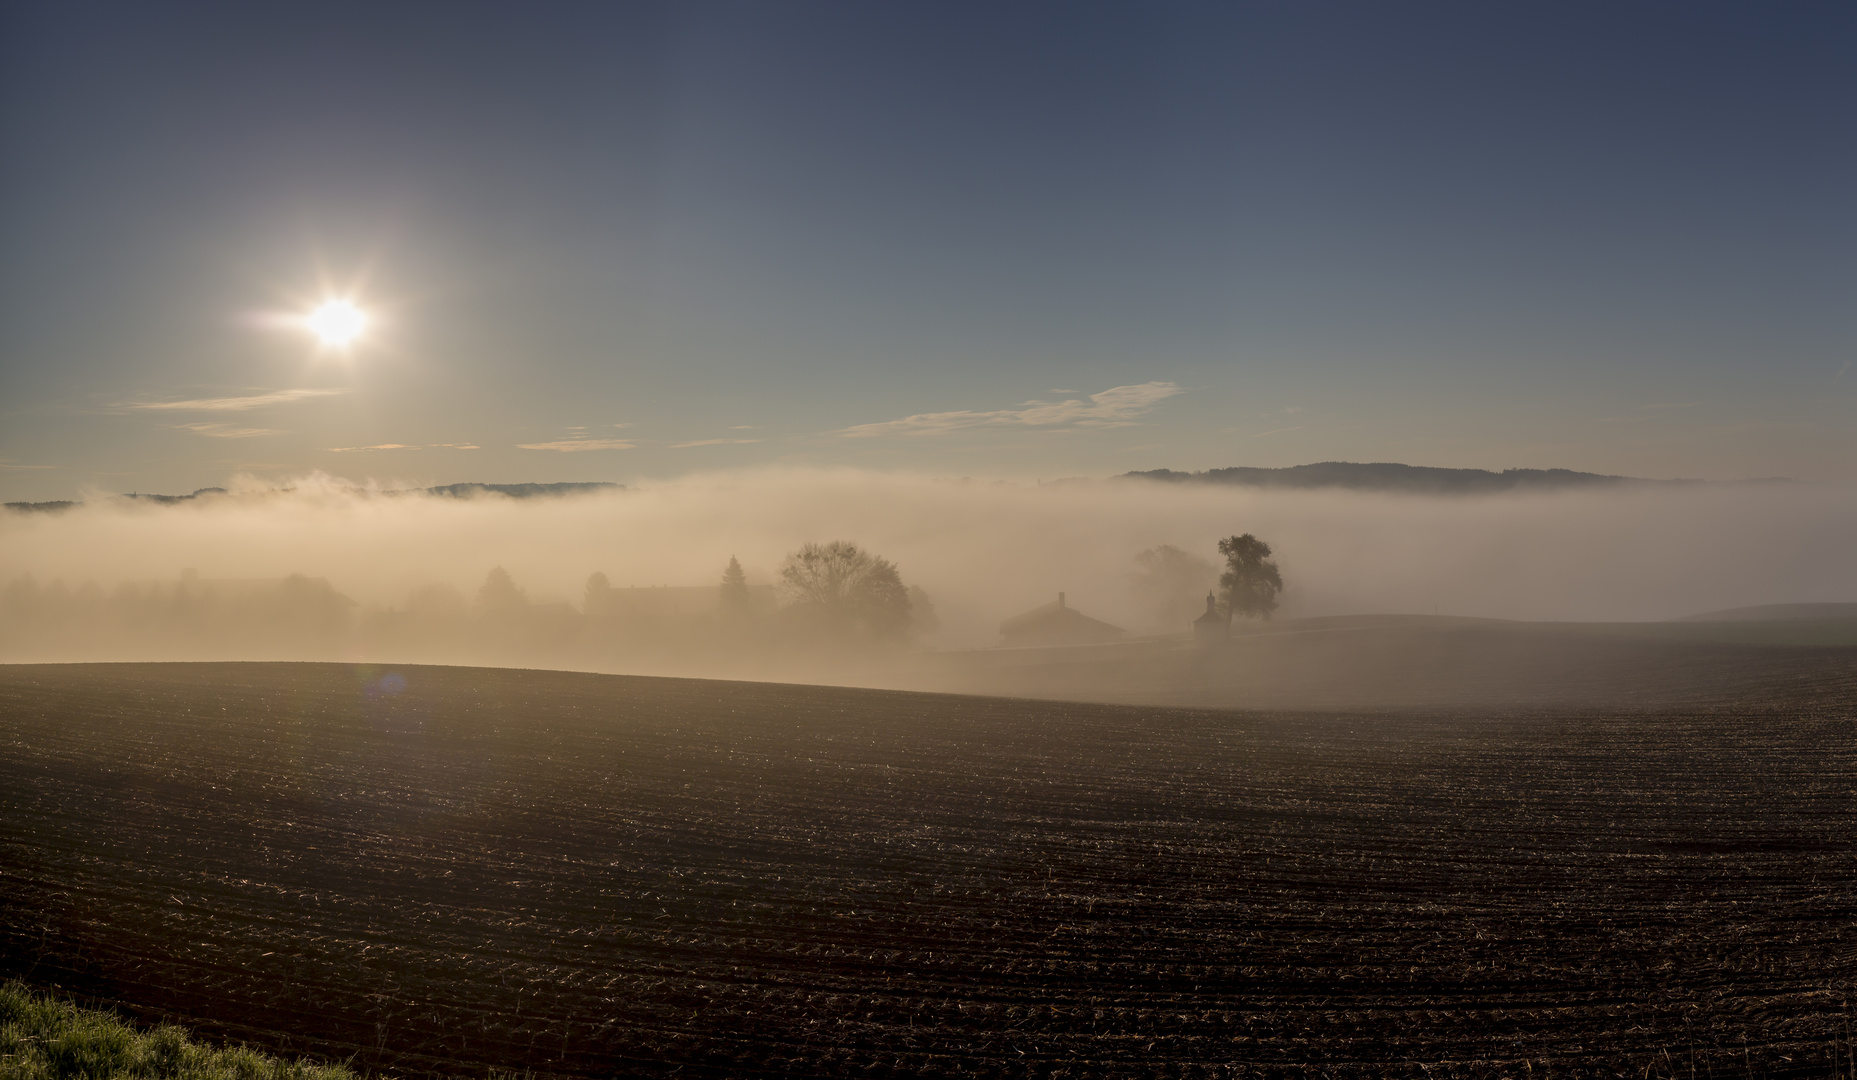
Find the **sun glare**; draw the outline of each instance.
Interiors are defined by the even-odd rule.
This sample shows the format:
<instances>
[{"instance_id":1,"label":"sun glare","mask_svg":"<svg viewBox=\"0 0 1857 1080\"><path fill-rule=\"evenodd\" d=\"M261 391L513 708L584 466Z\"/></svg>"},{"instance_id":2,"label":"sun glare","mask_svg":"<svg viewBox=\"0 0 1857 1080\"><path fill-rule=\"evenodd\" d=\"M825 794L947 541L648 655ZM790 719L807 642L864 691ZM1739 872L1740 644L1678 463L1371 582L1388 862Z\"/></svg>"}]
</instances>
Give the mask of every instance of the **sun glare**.
<instances>
[{"instance_id":1,"label":"sun glare","mask_svg":"<svg viewBox=\"0 0 1857 1080\"><path fill-rule=\"evenodd\" d=\"M368 327L367 314L347 300L333 300L322 303L305 318L306 328L325 346L344 350L358 341Z\"/></svg>"}]
</instances>

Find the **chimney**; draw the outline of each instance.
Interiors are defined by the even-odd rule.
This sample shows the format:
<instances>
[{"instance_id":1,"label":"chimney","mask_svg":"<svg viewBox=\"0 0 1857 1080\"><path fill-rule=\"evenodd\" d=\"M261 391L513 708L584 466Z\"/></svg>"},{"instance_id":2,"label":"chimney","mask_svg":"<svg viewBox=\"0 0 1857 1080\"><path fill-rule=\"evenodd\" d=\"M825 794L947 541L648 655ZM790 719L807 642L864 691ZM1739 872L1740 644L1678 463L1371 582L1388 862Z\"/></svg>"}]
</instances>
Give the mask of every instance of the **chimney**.
<instances>
[{"instance_id":1,"label":"chimney","mask_svg":"<svg viewBox=\"0 0 1857 1080\"><path fill-rule=\"evenodd\" d=\"M1058 603L1061 609L1066 606L1065 599L1065 592L1060 591L1058 595Z\"/></svg>"}]
</instances>

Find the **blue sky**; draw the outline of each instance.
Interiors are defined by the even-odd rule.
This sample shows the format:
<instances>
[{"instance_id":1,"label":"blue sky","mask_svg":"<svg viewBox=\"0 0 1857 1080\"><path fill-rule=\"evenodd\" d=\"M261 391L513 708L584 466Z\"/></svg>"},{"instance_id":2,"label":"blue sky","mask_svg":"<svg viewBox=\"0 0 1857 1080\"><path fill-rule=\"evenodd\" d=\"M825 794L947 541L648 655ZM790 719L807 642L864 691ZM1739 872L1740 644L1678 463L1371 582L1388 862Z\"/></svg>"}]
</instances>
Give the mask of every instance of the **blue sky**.
<instances>
[{"instance_id":1,"label":"blue sky","mask_svg":"<svg viewBox=\"0 0 1857 1080\"><path fill-rule=\"evenodd\" d=\"M1480 467L1564 467L1649 476L1857 478L1857 202L1857 9L1833 4L502 4L5 4L0 19L0 488L7 499L64 498L85 489L167 491L310 470L417 482L642 479L765 464L834 465L1021 478L1346 459ZM371 336L347 355L324 351L277 319L341 292L375 317Z\"/></svg>"}]
</instances>

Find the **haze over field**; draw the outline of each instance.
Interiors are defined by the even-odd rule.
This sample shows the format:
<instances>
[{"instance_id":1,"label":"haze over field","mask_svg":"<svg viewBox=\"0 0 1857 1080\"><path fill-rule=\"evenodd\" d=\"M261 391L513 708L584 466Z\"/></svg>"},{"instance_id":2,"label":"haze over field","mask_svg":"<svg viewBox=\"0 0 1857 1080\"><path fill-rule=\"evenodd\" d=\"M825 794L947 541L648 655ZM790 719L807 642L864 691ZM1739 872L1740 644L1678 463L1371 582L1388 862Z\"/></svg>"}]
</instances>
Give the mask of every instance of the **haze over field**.
<instances>
[{"instance_id":1,"label":"haze over field","mask_svg":"<svg viewBox=\"0 0 1857 1080\"><path fill-rule=\"evenodd\" d=\"M532 603L584 605L589 576L601 572L613 587L716 586L731 556L765 589L785 555L808 541L850 540L897 563L904 582L926 591L939 624L919 637L944 648L994 644L999 621L1066 591L1071 605L1136 633L1180 632L1199 609L1207 580L1160 609L1136 584L1136 554L1167 543L1215 563L1214 541L1237 532L1255 532L1275 545L1286 582L1280 618L1361 613L1433 613L1527 620L1658 620L1750 604L1847 600L1857 588L1857 489L1812 485L1676 487L1468 497L1251 490L1113 479L1026 485L847 470L767 469L705 475L612 492L529 499L388 494L321 476L302 477L285 489L235 483L231 492L167 506L103 498L63 512L0 514L0 582L109 591L125 583L175 582L185 571L205 582L307 575L372 610L406 609L437 588L468 604L494 566L504 568ZM16 651L31 629L17 625L9 636Z\"/></svg>"}]
</instances>

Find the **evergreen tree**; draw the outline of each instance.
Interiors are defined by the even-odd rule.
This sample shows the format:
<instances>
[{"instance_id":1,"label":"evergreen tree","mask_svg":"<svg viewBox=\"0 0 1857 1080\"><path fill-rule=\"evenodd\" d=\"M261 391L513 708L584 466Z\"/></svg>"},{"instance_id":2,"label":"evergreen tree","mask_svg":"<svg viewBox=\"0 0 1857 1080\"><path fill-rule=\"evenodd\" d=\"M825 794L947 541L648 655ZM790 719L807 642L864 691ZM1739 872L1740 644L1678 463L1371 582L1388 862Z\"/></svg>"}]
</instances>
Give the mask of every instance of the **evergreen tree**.
<instances>
[{"instance_id":1,"label":"evergreen tree","mask_svg":"<svg viewBox=\"0 0 1857 1080\"><path fill-rule=\"evenodd\" d=\"M736 558L732 555L720 582L720 597L722 610L729 612L746 612L750 605L750 596L744 572Z\"/></svg>"},{"instance_id":2,"label":"evergreen tree","mask_svg":"<svg viewBox=\"0 0 1857 1080\"><path fill-rule=\"evenodd\" d=\"M503 614L524 607L528 604L526 592L516 585L511 576L503 567L497 566L490 571L478 592L477 605L480 611L487 614Z\"/></svg>"}]
</instances>

